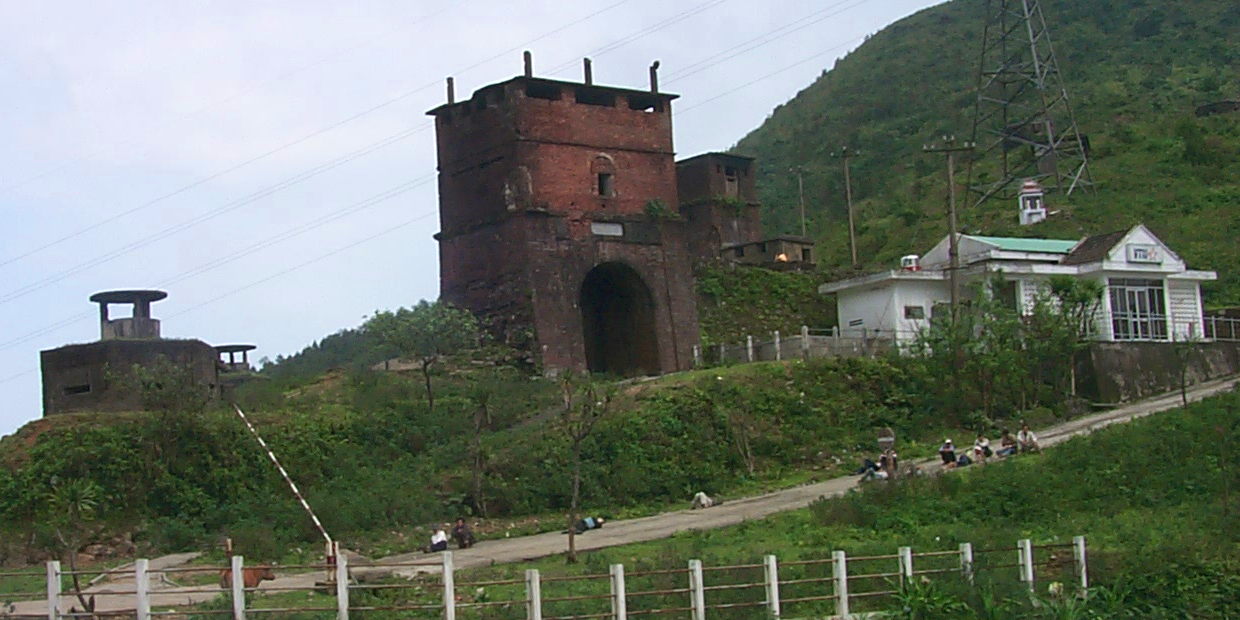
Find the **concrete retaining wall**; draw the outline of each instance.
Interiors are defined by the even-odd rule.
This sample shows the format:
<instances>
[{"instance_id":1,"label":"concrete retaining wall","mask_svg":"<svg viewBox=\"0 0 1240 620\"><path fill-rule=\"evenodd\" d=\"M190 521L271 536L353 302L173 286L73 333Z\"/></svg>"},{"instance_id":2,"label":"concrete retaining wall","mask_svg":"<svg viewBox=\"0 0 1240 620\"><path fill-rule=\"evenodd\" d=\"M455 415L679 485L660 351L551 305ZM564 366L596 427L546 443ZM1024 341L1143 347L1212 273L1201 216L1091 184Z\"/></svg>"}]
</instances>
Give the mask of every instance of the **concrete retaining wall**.
<instances>
[{"instance_id":1,"label":"concrete retaining wall","mask_svg":"<svg viewBox=\"0 0 1240 620\"><path fill-rule=\"evenodd\" d=\"M1078 391L1080 395L1095 402L1111 403L1128 401L1180 388L1181 368L1187 367L1187 382L1191 384L1228 375L1240 373L1240 342L1215 342L1188 344L1176 344L1164 342L1131 342L1127 343L1096 343L1080 353L1077 360Z\"/></svg>"}]
</instances>

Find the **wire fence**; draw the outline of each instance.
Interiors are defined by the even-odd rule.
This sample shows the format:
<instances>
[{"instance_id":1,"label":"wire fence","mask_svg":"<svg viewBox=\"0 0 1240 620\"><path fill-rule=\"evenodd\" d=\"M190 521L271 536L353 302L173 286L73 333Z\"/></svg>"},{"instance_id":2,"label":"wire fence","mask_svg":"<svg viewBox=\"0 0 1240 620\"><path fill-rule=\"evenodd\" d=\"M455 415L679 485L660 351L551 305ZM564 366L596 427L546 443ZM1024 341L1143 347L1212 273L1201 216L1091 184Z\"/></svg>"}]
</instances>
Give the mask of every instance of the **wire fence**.
<instances>
[{"instance_id":1,"label":"wire fence","mask_svg":"<svg viewBox=\"0 0 1240 620\"><path fill-rule=\"evenodd\" d=\"M44 601L46 611L19 613L0 605L0 618L158 618L265 617L330 618L401 618L566 620L648 618L736 618L833 615L890 610L898 594L912 582L948 579L970 586L980 575L1033 589L1036 581L1057 582L1082 593L1088 588L1086 541L1079 535L1070 543L1035 545L1025 538L1012 547L974 549L968 542L949 550L916 551L905 546L888 555L849 555L843 551L781 562L773 554L749 564L710 566L691 559L685 567L627 572L623 564L611 564L606 572L560 574L529 569L519 578L459 579L452 552L444 552L434 561L392 562L352 567L343 555L335 563L297 567L316 571L260 585L262 579L272 577L268 566L247 567L238 555L228 565L151 570L148 560L139 559L119 581L85 595L108 611L81 611L81 599L62 590L64 577L74 574L53 561L46 565L46 592L0 593L0 601ZM218 576L221 583L184 587L152 587L153 582L179 572ZM38 575L29 571L18 573L0 573L0 577ZM97 575L105 571L76 571L80 576Z\"/></svg>"}]
</instances>

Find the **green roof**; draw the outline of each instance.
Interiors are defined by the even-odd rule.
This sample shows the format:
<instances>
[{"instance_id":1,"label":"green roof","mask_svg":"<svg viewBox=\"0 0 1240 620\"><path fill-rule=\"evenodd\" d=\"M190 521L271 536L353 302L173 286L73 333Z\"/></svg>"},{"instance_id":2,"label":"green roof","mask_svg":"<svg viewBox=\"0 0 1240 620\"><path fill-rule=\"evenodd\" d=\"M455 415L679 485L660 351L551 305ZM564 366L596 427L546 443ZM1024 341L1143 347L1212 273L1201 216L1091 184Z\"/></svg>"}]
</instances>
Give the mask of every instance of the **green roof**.
<instances>
[{"instance_id":1,"label":"green roof","mask_svg":"<svg viewBox=\"0 0 1240 620\"><path fill-rule=\"evenodd\" d=\"M964 235L969 238L996 246L1001 250L1007 251L1049 253L1067 254L1078 244L1078 240L1068 240L1025 238L995 237L968 235Z\"/></svg>"}]
</instances>

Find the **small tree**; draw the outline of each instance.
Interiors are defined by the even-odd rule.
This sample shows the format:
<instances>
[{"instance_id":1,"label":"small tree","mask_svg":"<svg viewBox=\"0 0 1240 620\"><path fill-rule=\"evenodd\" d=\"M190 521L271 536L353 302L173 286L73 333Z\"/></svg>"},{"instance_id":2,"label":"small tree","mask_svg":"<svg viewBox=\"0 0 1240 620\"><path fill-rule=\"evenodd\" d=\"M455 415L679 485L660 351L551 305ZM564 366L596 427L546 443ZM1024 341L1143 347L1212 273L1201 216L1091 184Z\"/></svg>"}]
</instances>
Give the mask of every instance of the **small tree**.
<instances>
[{"instance_id":1,"label":"small tree","mask_svg":"<svg viewBox=\"0 0 1240 620\"><path fill-rule=\"evenodd\" d=\"M103 491L94 481L87 479L74 479L61 482L53 481L53 486L46 498L46 513L42 521L50 530L52 537L51 546L58 556L65 557L68 563L74 593L84 611L94 617L93 613L95 605L94 597L86 598L78 574L79 550L98 537L103 529L96 520L96 513Z\"/></svg>"},{"instance_id":2,"label":"small tree","mask_svg":"<svg viewBox=\"0 0 1240 620\"><path fill-rule=\"evenodd\" d=\"M562 407L558 424L569 443L572 472L570 511L568 518L568 563L576 563L575 524L580 518L581 453L583 443L590 435L598 422L606 416L609 411L614 389L587 376L578 376L567 372L561 379Z\"/></svg>"},{"instance_id":3,"label":"small tree","mask_svg":"<svg viewBox=\"0 0 1240 620\"><path fill-rule=\"evenodd\" d=\"M423 300L412 308L401 308L394 312L388 311L378 311L364 323L363 329L402 356L416 358L423 376L429 409L433 410L434 402L430 373L432 365L444 355L468 349L477 345L480 331L477 321L472 314L442 301L430 302Z\"/></svg>"}]
</instances>

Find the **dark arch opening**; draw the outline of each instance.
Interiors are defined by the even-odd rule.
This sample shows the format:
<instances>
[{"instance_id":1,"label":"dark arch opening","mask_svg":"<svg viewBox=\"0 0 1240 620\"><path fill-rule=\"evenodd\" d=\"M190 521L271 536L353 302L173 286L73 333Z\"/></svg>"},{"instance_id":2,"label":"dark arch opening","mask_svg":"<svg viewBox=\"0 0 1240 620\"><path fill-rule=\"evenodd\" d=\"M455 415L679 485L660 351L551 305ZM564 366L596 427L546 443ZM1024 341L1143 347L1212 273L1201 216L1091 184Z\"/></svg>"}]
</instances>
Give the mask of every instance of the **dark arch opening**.
<instances>
[{"instance_id":1,"label":"dark arch opening","mask_svg":"<svg viewBox=\"0 0 1240 620\"><path fill-rule=\"evenodd\" d=\"M658 374L660 370L653 298L648 287L635 270L626 265L612 262L598 265L587 274L582 284L580 298L587 365L589 371L629 376Z\"/></svg>"}]
</instances>

